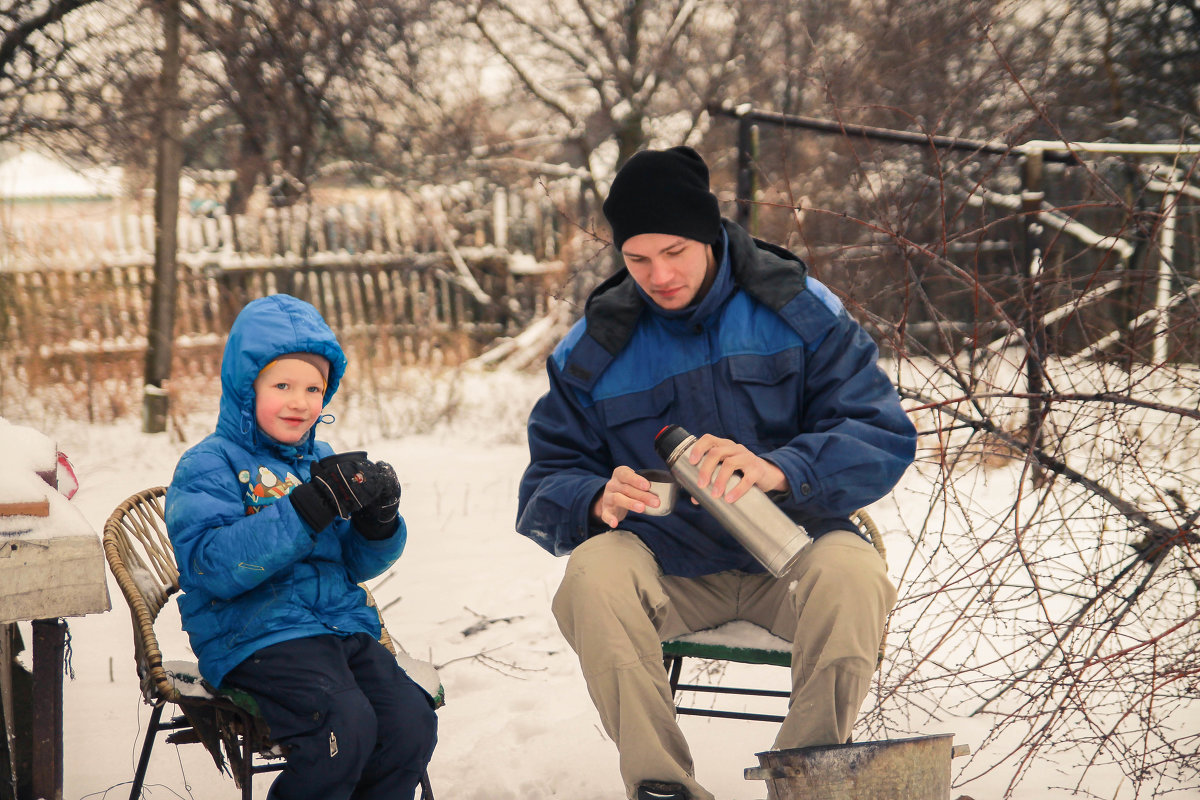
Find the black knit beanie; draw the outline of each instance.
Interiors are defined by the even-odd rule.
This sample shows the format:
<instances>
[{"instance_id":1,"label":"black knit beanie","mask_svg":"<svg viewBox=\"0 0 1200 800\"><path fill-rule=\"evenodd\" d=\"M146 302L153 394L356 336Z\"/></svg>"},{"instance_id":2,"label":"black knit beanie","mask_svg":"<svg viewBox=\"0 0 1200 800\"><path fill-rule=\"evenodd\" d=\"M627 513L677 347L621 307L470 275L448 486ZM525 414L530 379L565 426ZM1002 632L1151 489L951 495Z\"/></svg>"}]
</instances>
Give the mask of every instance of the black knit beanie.
<instances>
[{"instance_id":1,"label":"black knit beanie","mask_svg":"<svg viewBox=\"0 0 1200 800\"><path fill-rule=\"evenodd\" d=\"M630 237L645 233L672 234L709 244L716 241L720 234L721 219L717 198L709 190L709 170L702 157L691 147L677 146L664 151L646 150L636 153L618 171L602 208L612 230L614 246L619 250Z\"/></svg>"}]
</instances>

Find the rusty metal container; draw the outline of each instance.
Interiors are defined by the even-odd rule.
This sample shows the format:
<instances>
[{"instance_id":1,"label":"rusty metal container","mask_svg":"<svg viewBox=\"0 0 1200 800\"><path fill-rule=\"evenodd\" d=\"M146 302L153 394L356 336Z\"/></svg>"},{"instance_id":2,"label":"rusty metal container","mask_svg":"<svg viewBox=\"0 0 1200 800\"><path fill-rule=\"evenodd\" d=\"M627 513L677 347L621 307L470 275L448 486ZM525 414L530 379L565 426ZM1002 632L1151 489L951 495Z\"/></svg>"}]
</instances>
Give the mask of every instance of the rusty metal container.
<instances>
[{"instance_id":1,"label":"rusty metal container","mask_svg":"<svg viewBox=\"0 0 1200 800\"><path fill-rule=\"evenodd\" d=\"M952 747L952 734L770 751L756 754L761 766L745 769L746 780L765 780L769 800L949 800L951 758L970 752L966 746Z\"/></svg>"}]
</instances>

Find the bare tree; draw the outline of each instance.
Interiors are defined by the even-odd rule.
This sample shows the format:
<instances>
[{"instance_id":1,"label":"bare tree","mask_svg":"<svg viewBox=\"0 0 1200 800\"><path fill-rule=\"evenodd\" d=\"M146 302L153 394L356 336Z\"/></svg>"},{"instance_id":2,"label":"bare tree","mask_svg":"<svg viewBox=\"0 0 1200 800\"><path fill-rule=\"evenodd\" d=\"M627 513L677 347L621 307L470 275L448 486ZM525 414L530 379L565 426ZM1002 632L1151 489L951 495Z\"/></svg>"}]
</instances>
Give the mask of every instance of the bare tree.
<instances>
[{"instance_id":1,"label":"bare tree","mask_svg":"<svg viewBox=\"0 0 1200 800\"><path fill-rule=\"evenodd\" d=\"M1080 47L1088 48L1097 55L1083 76L1103 87L1106 111L1115 134L1128 141L1153 139L1169 141L1195 137L1200 131L1200 67L1200 4L1193 0L1088 0L1075 4L1080 21L1076 29Z\"/></svg>"},{"instance_id":2,"label":"bare tree","mask_svg":"<svg viewBox=\"0 0 1200 800\"><path fill-rule=\"evenodd\" d=\"M410 74L416 57L411 28L424 12L422 4L381 0L244 2L237 0L221 3L200 0L191 4L186 23L197 52L192 60L193 106L203 112L197 119L189 148L196 159L232 165L238 174L227 202L231 211L240 211L256 181L276 182L278 202L293 202L322 166L334 158L367 159L382 130L401 126L404 93L412 87Z\"/></svg>"},{"instance_id":3,"label":"bare tree","mask_svg":"<svg viewBox=\"0 0 1200 800\"><path fill-rule=\"evenodd\" d=\"M1008 310L1004 288L915 242L896 242L898 258L930 262L922 282L910 273L908 288L927 303L921 284L935 275L977 296L982 319L1008 317L1009 336L987 336L982 324L964 346L948 354L903 336L903 320L874 320L896 348L898 381L922 433L922 456L914 483L918 496L899 500L913 548L900 566L904 597L895 615L892 661L881 676L881 701L872 720L876 731L896 730L927 723L948 711L983 716L990 726L965 777L1002 770L1015 790L1035 762L1059 762L1066 786L1094 794L1100 786L1089 774L1115 765L1141 797L1193 784L1200 775L1199 734L1193 724L1200 695L1200 668L1193 655L1200 642L1200 493L1200 401L1200 374L1193 363L1180 363L1182 331L1196 327L1195 282L1184 281L1171 309L1171 360L1147 360L1144 352L1107 352L1122 345L1098 319L1082 313L1106 282L1103 268L1095 269L1091 291L1049 270L1033 279L1054 287L1066 302L1041 318L1059 318L1048 328L1052 354L1039 364L1045 379L1031 433L1027 361L1039 357ZM1066 332L1080 325L1092 343L1068 354ZM1061 238L1049 253L1097 248Z\"/></svg>"},{"instance_id":4,"label":"bare tree","mask_svg":"<svg viewBox=\"0 0 1200 800\"><path fill-rule=\"evenodd\" d=\"M530 5L501 0L484 0L472 6L468 18L542 112L527 132L553 133L564 161L587 169L601 185L614 167L652 140L681 143L698 131L707 105L719 97L724 82L736 68L734 56L749 32L750 4L732 4L699 0L637 0L625 3L577 0Z\"/></svg>"},{"instance_id":5,"label":"bare tree","mask_svg":"<svg viewBox=\"0 0 1200 800\"><path fill-rule=\"evenodd\" d=\"M87 123L87 118L76 105L70 88L74 78L95 68L94 58L106 37L126 24L132 11L131 3L119 2L101 4L94 0L3 0L0 4L0 142L26 136L51 135L60 131L77 129Z\"/></svg>"},{"instance_id":6,"label":"bare tree","mask_svg":"<svg viewBox=\"0 0 1200 800\"><path fill-rule=\"evenodd\" d=\"M777 149L763 151L759 168L811 193L802 204L780 188L759 210L781 229L788 227L822 279L838 287L850 311L876 330L921 434L921 454L910 480L895 498L894 520L908 544L888 547L903 587L868 728L880 737L923 729L950 713L977 716L985 730L961 779L1002 773L1015 793L1036 763L1060 765L1063 786L1089 796L1113 797L1113 772L1138 796L1157 796L1195 785L1200 776L1200 735L1194 723L1200 703L1200 528L1200 354L1195 335L1199 314L1196 149L1153 155L1075 152L1076 163L1046 171L1034 193L1028 167L1042 153L1014 136L1009 156L958 156L928 148L919 156L858 138L827 138L820 149L793 130L778 135ZM1023 97L1020 132L1064 134L1059 120L1076 112L1056 105L1055 64L1018 68L1017 50L996 61L1006 65L981 108ZM827 186L832 159L839 158L852 193ZM981 28L972 38L996 54L1006 50ZM974 124L966 113L945 116L956 125Z\"/></svg>"}]
</instances>

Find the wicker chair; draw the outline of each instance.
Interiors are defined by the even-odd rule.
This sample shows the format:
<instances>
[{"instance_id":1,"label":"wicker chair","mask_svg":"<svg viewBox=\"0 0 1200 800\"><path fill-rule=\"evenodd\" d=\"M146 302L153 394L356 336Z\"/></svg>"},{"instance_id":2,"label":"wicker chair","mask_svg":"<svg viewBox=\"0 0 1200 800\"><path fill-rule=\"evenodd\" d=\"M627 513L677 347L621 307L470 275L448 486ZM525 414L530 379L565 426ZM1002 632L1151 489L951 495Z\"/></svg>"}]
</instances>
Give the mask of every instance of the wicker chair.
<instances>
[{"instance_id":1,"label":"wicker chair","mask_svg":"<svg viewBox=\"0 0 1200 800\"><path fill-rule=\"evenodd\" d=\"M272 740L252 696L240 691L218 691L202 681L194 663L164 662L154 627L161 610L179 589L179 575L164 521L165 486L138 492L120 504L109 517L104 528L103 545L107 562L129 606L133 625L134 655L143 697L153 708L130 793L130 800L139 798L155 740L160 732L168 732L166 740L173 744L202 743L212 756L218 768L231 774L243 800L252 800L252 775L284 768L282 748ZM441 705L444 696L432 665L413 660L397 648L381 619L381 643L394 654L409 673ZM421 779L423 800L434 800L427 773ZM163 711L171 703L182 713L163 722ZM367 591L368 603L374 607L374 597Z\"/></svg>"},{"instance_id":2,"label":"wicker chair","mask_svg":"<svg viewBox=\"0 0 1200 800\"><path fill-rule=\"evenodd\" d=\"M683 635L663 642L663 657L678 714L685 715L778 722L785 718L781 715L685 706L681 702L683 692L762 697L788 698L791 691L746 687L725 686L712 683L680 683L684 658L786 667L791 666L791 644L750 622L736 621L707 630ZM881 557L886 561L886 551L879 528L865 511L859 510L851 517L868 536ZM752 628L756 644L746 645L747 638L739 628ZM882 663L885 643L881 641L876 668Z\"/></svg>"}]
</instances>

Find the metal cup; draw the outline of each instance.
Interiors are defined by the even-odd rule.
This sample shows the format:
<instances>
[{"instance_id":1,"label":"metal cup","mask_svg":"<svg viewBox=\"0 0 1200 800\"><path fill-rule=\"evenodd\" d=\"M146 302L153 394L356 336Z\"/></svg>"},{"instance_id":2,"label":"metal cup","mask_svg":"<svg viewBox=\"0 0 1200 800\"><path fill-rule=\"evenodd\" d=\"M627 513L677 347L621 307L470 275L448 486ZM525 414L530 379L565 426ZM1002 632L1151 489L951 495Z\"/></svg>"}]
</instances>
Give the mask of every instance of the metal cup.
<instances>
[{"instance_id":1,"label":"metal cup","mask_svg":"<svg viewBox=\"0 0 1200 800\"><path fill-rule=\"evenodd\" d=\"M660 503L658 507L651 507L647 503L644 514L654 516L664 516L671 513L678 495L679 485L669 471L657 469L636 470L639 475L647 479L650 483L649 491L656 495L659 499Z\"/></svg>"}]
</instances>

